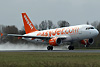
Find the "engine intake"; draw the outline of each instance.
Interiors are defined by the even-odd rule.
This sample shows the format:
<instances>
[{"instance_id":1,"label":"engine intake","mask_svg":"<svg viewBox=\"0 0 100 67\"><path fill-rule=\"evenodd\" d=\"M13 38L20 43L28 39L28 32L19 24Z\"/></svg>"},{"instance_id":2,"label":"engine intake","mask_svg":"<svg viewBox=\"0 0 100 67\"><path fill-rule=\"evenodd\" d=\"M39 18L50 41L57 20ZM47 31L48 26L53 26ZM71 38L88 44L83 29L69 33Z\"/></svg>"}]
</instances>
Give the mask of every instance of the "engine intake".
<instances>
[{"instance_id":1,"label":"engine intake","mask_svg":"<svg viewBox=\"0 0 100 67\"><path fill-rule=\"evenodd\" d=\"M92 38L88 40L88 42L90 45L94 43L94 40Z\"/></svg>"},{"instance_id":2,"label":"engine intake","mask_svg":"<svg viewBox=\"0 0 100 67\"><path fill-rule=\"evenodd\" d=\"M94 43L94 39L90 38L90 39L81 40L81 43L85 45L92 45Z\"/></svg>"},{"instance_id":3,"label":"engine intake","mask_svg":"<svg viewBox=\"0 0 100 67\"><path fill-rule=\"evenodd\" d=\"M49 41L49 44L53 46L57 46L61 44L62 40L60 38L56 37L55 38L51 38Z\"/></svg>"}]
</instances>

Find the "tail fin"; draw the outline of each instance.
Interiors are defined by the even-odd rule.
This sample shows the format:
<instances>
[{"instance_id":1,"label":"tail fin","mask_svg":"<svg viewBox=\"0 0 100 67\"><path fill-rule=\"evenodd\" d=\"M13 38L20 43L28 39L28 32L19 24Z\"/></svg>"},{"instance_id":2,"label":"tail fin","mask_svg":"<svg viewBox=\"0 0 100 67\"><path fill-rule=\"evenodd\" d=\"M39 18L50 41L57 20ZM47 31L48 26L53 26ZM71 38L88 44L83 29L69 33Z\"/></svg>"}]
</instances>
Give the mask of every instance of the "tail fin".
<instances>
[{"instance_id":1,"label":"tail fin","mask_svg":"<svg viewBox=\"0 0 100 67\"><path fill-rule=\"evenodd\" d=\"M31 32L38 31L34 26L29 18L26 13L22 13L22 16L25 29L26 34Z\"/></svg>"},{"instance_id":2,"label":"tail fin","mask_svg":"<svg viewBox=\"0 0 100 67\"><path fill-rule=\"evenodd\" d=\"M2 38L3 35L2 32L1 34L0 32Z\"/></svg>"}]
</instances>

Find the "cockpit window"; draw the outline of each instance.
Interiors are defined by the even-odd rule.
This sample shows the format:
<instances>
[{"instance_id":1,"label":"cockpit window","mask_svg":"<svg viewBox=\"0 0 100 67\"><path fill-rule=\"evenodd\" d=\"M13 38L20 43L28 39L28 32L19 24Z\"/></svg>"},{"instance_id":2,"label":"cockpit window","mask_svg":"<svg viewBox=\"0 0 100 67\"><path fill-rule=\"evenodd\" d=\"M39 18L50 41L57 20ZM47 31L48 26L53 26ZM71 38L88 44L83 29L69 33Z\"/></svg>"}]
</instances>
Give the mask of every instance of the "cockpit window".
<instances>
[{"instance_id":1,"label":"cockpit window","mask_svg":"<svg viewBox=\"0 0 100 67\"><path fill-rule=\"evenodd\" d=\"M93 27L90 27L86 28L86 30L92 29L96 29Z\"/></svg>"}]
</instances>

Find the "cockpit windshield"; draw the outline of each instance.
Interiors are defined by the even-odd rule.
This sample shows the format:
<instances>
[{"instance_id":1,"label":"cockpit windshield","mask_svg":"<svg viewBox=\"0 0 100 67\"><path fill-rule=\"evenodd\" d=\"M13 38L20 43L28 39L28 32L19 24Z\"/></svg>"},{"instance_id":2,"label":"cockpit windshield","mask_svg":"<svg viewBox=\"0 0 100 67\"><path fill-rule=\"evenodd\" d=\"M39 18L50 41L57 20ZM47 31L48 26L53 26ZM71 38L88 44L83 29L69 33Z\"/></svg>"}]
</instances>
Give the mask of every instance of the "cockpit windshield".
<instances>
[{"instance_id":1,"label":"cockpit windshield","mask_svg":"<svg viewBox=\"0 0 100 67\"><path fill-rule=\"evenodd\" d=\"M93 27L90 27L86 28L86 30L92 29L96 29Z\"/></svg>"}]
</instances>

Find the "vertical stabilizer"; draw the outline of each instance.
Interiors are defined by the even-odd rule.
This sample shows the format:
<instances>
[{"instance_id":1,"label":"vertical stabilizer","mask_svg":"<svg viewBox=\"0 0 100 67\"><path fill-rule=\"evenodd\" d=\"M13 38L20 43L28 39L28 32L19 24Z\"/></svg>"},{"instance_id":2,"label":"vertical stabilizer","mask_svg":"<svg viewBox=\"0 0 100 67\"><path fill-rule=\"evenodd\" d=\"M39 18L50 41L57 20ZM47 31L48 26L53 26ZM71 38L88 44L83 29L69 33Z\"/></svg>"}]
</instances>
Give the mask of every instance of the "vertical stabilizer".
<instances>
[{"instance_id":1,"label":"vertical stabilizer","mask_svg":"<svg viewBox=\"0 0 100 67\"><path fill-rule=\"evenodd\" d=\"M33 32L38 31L34 26L29 18L26 13L22 13L22 16L25 29L26 34L29 33Z\"/></svg>"},{"instance_id":2,"label":"vertical stabilizer","mask_svg":"<svg viewBox=\"0 0 100 67\"><path fill-rule=\"evenodd\" d=\"M0 32L2 38L3 35L2 32L1 34Z\"/></svg>"}]
</instances>

